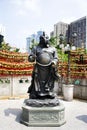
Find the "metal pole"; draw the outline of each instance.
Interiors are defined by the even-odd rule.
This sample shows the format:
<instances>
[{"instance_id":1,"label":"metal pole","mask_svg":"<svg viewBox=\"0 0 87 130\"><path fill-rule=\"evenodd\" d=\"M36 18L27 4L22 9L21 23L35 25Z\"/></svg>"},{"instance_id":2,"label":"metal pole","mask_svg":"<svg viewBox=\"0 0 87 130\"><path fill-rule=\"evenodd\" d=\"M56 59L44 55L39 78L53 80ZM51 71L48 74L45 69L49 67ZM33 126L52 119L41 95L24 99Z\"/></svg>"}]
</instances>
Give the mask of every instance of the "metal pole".
<instances>
[{"instance_id":1,"label":"metal pole","mask_svg":"<svg viewBox=\"0 0 87 130\"><path fill-rule=\"evenodd\" d=\"M69 83L70 79L70 51L68 51L68 70L67 79L67 83Z\"/></svg>"}]
</instances>

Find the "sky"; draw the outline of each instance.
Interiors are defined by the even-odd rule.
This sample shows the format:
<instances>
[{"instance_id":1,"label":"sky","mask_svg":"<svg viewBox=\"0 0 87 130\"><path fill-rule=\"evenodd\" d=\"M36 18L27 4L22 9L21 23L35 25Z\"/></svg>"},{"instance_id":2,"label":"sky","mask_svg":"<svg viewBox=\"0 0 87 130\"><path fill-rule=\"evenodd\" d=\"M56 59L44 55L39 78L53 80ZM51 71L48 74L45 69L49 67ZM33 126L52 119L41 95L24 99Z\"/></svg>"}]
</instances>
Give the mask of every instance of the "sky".
<instances>
[{"instance_id":1,"label":"sky","mask_svg":"<svg viewBox=\"0 0 87 130\"><path fill-rule=\"evenodd\" d=\"M21 51L25 51L26 45L26 38L32 34L37 33L37 31L41 30L46 32L46 33L49 37L50 32L54 30L54 24L55 24L61 21L66 23L70 23L71 22L87 15L87 0L0 0L0 33L4 35L4 39L6 43L8 43L13 47L21 48L20 49Z\"/></svg>"}]
</instances>

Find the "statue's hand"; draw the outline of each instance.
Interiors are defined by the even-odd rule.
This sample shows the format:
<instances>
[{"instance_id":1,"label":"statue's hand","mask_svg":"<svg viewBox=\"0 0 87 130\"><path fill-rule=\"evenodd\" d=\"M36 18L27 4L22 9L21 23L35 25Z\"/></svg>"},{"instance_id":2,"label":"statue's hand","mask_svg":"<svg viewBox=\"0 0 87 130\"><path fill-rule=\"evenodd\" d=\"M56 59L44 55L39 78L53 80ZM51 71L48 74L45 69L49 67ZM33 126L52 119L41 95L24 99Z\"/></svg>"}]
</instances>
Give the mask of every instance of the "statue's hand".
<instances>
[{"instance_id":1,"label":"statue's hand","mask_svg":"<svg viewBox=\"0 0 87 130\"><path fill-rule=\"evenodd\" d=\"M59 74L58 73L58 78L61 79L61 75Z\"/></svg>"},{"instance_id":2,"label":"statue's hand","mask_svg":"<svg viewBox=\"0 0 87 130\"><path fill-rule=\"evenodd\" d=\"M34 62L36 57L33 55L29 55L28 60L30 62Z\"/></svg>"},{"instance_id":3,"label":"statue's hand","mask_svg":"<svg viewBox=\"0 0 87 130\"><path fill-rule=\"evenodd\" d=\"M55 61L53 60L51 64L54 69L56 66L57 66Z\"/></svg>"},{"instance_id":4,"label":"statue's hand","mask_svg":"<svg viewBox=\"0 0 87 130\"><path fill-rule=\"evenodd\" d=\"M53 60L51 64L54 69L56 66L55 62Z\"/></svg>"}]
</instances>

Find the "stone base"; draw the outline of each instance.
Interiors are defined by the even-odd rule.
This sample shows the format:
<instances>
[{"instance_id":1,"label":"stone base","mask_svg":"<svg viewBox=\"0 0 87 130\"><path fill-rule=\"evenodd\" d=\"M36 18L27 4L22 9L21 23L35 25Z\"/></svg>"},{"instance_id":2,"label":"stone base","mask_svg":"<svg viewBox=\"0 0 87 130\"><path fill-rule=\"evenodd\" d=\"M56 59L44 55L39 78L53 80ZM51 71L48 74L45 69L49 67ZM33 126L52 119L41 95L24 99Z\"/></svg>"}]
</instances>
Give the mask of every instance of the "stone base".
<instances>
[{"instance_id":1,"label":"stone base","mask_svg":"<svg viewBox=\"0 0 87 130\"><path fill-rule=\"evenodd\" d=\"M20 122L28 126L52 126L52 127L56 126L60 126L64 124L65 122L65 108L63 104L59 103L59 104L58 106L50 107L32 107L25 104L23 105L22 110L21 120Z\"/></svg>"}]
</instances>

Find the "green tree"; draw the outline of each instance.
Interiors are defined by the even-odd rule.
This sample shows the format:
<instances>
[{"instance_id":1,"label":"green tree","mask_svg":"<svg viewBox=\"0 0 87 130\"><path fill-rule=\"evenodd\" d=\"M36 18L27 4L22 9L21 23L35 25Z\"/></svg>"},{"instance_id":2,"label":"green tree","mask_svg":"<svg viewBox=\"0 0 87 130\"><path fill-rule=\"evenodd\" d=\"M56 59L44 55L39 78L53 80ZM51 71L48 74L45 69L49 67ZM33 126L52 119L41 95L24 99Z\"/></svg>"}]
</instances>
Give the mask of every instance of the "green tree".
<instances>
[{"instance_id":1,"label":"green tree","mask_svg":"<svg viewBox=\"0 0 87 130\"><path fill-rule=\"evenodd\" d=\"M11 47L9 44L10 43L5 43L5 41L3 41L1 45L0 51L1 50L5 50L10 51Z\"/></svg>"},{"instance_id":2,"label":"green tree","mask_svg":"<svg viewBox=\"0 0 87 130\"><path fill-rule=\"evenodd\" d=\"M38 43L34 40L36 39L32 39L31 42L30 50L31 48L31 51L33 47L38 45Z\"/></svg>"},{"instance_id":3,"label":"green tree","mask_svg":"<svg viewBox=\"0 0 87 130\"><path fill-rule=\"evenodd\" d=\"M49 43L57 49L57 51L59 59L63 60L64 61L68 61L68 55L63 52L65 51L61 48L60 47L61 44L64 44L65 47L66 43L66 39L67 38L63 37L63 34L62 37L51 37L49 41L51 42ZM57 44L57 42L59 39L59 44Z\"/></svg>"},{"instance_id":4,"label":"green tree","mask_svg":"<svg viewBox=\"0 0 87 130\"><path fill-rule=\"evenodd\" d=\"M21 51L20 50L19 48L16 48L12 51L17 52Z\"/></svg>"},{"instance_id":5,"label":"green tree","mask_svg":"<svg viewBox=\"0 0 87 130\"><path fill-rule=\"evenodd\" d=\"M57 37L51 37L49 40L51 45L55 47L57 47Z\"/></svg>"}]
</instances>

